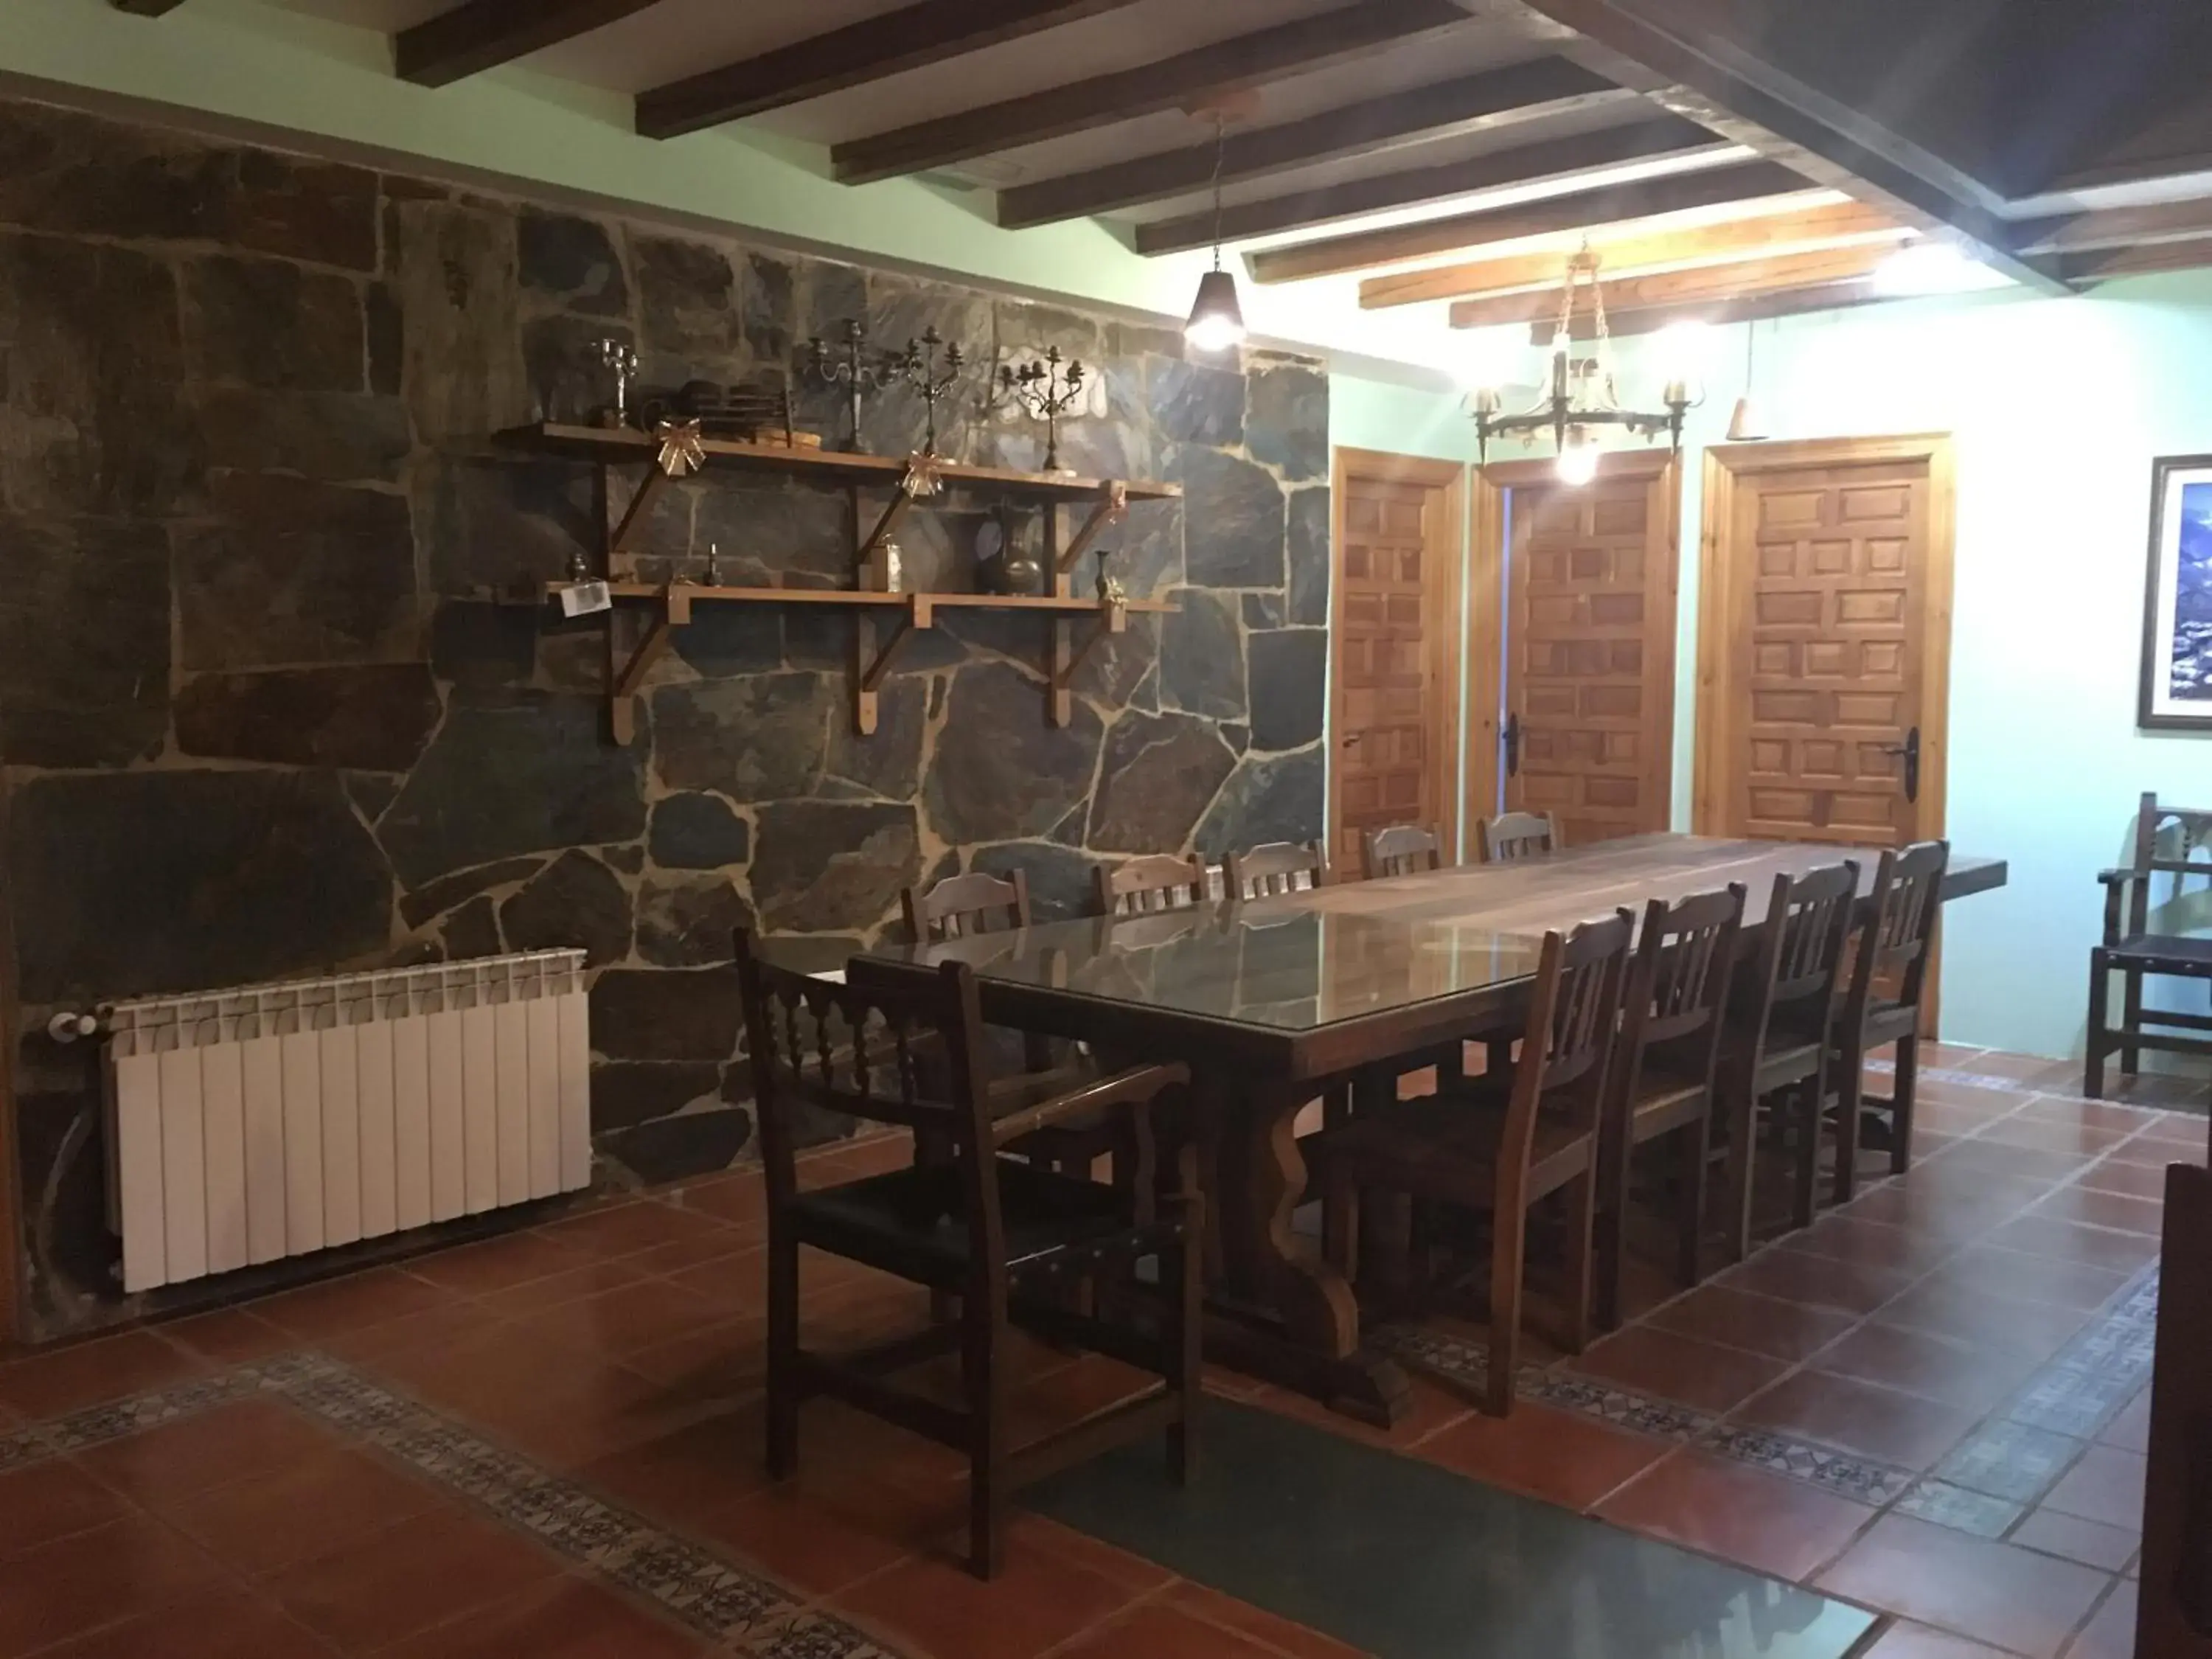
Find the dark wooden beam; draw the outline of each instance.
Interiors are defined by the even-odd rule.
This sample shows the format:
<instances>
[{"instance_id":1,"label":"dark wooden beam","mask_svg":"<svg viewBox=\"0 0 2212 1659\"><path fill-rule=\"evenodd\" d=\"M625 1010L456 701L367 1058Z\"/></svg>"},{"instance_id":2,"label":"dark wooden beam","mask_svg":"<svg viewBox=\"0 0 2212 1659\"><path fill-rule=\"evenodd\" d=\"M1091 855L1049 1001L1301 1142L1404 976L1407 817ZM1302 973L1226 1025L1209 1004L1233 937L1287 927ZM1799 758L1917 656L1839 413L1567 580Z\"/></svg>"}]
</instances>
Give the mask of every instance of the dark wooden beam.
<instances>
[{"instance_id":1,"label":"dark wooden beam","mask_svg":"<svg viewBox=\"0 0 2212 1659\"><path fill-rule=\"evenodd\" d=\"M1726 0L1521 0L1528 9L1577 32L1605 55L1588 62L1605 73L1625 59L1646 72L1643 89L1667 106L1924 229L1945 231L1963 242L1967 253L2017 281L2051 293L2068 289L2050 264L2021 257L1988 187L1882 125L1875 116L1838 103L1745 48L1741 18Z\"/></svg>"},{"instance_id":2,"label":"dark wooden beam","mask_svg":"<svg viewBox=\"0 0 2212 1659\"><path fill-rule=\"evenodd\" d=\"M145 16L161 16L178 8L183 0L110 0L111 5L116 9L133 15Z\"/></svg>"},{"instance_id":3,"label":"dark wooden beam","mask_svg":"<svg viewBox=\"0 0 2212 1659\"><path fill-rule=\"evenodd\" d=\"M2060 269L2069 283L2089 284L2125 276L2212 266L2212 235L2191 239L2153 242L2064 255Z\"/></svg>"},{"instance_id":4,"label":"dark wooden beam","mask_svg":"<svg viewBox=\"0 0 2212 1659\"><path fill-rule=\"evenodd\" d=\"M1434 203L1486 190L1536 186L1566 187L1586 176L1634 162L1718 155L1731 147L1693 124L1661 116L1638 124L1508 149L1445 164L1328 185L1227 207L1221 216L1220 238L1231 242L1311 228L1371 214ZM1139 253L1158 255L1209 246L1215 237L1214 214L1209 210L1138 226L1135 240Z\"/></svg>"},{"instance_id":5,"label":"dark wooden beam","mask_svg":"<svg viewBox=\"0 0 2212 1659\"><path fill-rule=\"evenodd\" d=\"M1238 183L1353 155L1375 155L1405 146L1510 127L1571 111L1640 99L1567 60L1553 57L1384 97L1272 127L1232 134L1219 149L1220 173L1224 184ZM1001 191L997 203L1000 226L1012 229L1090 216L1206 190L1213 177L1217 148L1210 138L1205 143Z\"/></svg>"},{"instance_id":6,"label":"dark wooden beam","mask_svg":"<svg viewBox=\"0 0 2212 1659\"><path fill-rule=\"evenodd\" d=\"M637 100L636 128L643 135L664 139L677 137L919 69L1048 29L1126 8L1135 0L923 0L895 11L866 19L753 58L647 90Z\"/></svg>"},{"instance_id":7,"label":"dark wooden beam","mask_svg":"<svg viewBox=\"0 0 2212 1659\"><path fill-rule=\"evenodd\" d=\"M840 181L861 183L917 173L1208 100L1291 75L1375 52L1418 33L1469 22L1468 14L1449 0L1364 0L1361 3L1220 42L1147 64L1040 91L832 147L832 169Z\"/></svg>"},{"instance_id":8,"label":"dark wooden beam","mask_svg":"<svg viewBox=\"0 0 2212 1659\"><path fill-rule=\"evenodd\" d=\"M617 21L647 9L658 0L467 0L462 4L401 32L395 40L395 64L400 77L424 86L444 86Z\"/></svg>"},{"instance_id":9,"label":"dark wooden beam","mask_svg":"<svg viewBox=\"0 0 2212 1659\"><path fill-rule=\"evenodd\" d=\"M1811 187L1790 169L1767 161L1746 162L1585 190L1504 207L1258 252L1249 258L1253 276L1261 283L1290 282L1352 272L1427 258L1466 252L1510 240L1598 228L1674 212L1723 206L1803 192Z\"/></svg>"},{"instance_id":10,"label":"dark wooden beam","mask_svg":"<svg viewBox=\"0 0 2212 1659\"><path fill-rule=\"evenodd\" d=\"M1608 333L1615 338L1652 334L1678 323L1698 322L1717 325L1753 321L1857 307L1885 299L1869 279L1835 282L1721 301L1687 301L1607 312ZM1530 326L1530 342L1540 348L1551 345L1556 336L1556 323L1543 320ZM1578 313L1571 337L1579 342L1595 337L1594 319Z\"/></svg>"},{"instance_id":11,"label":"dark wooden beam","mask_svg":"<svg viewBox=\"0 0 2212 1659\"><path fill-rule=\"evenodd\" d=\"M1865 243L1893 244L1912 234L1876 210L1847 200L1803 210L1679 228L1585 239L1604 276L1682 270ZM1359 291L1363 308L1378 308L1557 286L1572 246L1556 246L1449 265L1394 272L1364 280Z\"/></svg>"},{"instance_id":12,"label":"dark wooden beam","mask_svg":"<svg viewBox=\"0 0 2212 1659\"><path fill-rule=\"evenodd\" d=\"M1893 250L1883 246L1816 251L1607 281L1597 285L1607 315L1674 304L1723 303L1764 294L1859 281L1869 276ZM1556 283L1553 288L1455 301L1450 307L1450 325L1460 330L1519 323L1534 324L1558 315L1562 300Z\"/></svg>"},{"instance_id":13,"label":"dark wooden beam","mask_svg":"<svg viewBox=\"0 0 2212 1659\"><path fill-rule=\"evenodd\" d=\"M2164 242L2191 240L2212 234L2212 197L2090 210L2021 223L2015 233L2020 251L2027 254L2069 253Z\"/></svg>"}]
</instances>

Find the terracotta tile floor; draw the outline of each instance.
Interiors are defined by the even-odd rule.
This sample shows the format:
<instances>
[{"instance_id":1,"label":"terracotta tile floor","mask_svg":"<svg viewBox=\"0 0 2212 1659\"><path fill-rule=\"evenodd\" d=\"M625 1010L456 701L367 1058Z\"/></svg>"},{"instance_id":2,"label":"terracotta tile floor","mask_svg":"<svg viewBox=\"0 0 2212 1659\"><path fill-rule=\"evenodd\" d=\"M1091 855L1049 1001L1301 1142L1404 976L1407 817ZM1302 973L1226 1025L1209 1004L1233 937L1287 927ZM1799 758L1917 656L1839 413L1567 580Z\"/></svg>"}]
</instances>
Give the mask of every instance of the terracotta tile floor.
<instances>
[{"instance_id":1,"label":"terracotta tile floor","mask_svg":"<svg viewBox=\"0 0 2212 1659\"><path fill-rule=\"evenodd\" d=\"M793 1652L932 1659L1218 1656L1341 1659L1342 1644L1033 1515L1020 1519L1005 1577L984 1587L957 1566L962 1468L950 1454L826 1403L807 1408L800 1480L774 1489L758 1468L763 1207L757 1176L741 1173L636 1199L596 1202L549 1224L208 1314L0 1364L0 1659L218 1656L666 1656ZM1537 1353L1511 1419L1484 1419L1438 1365L1417 1371L1406 1419L1373 1431L1234 1373L1214 1373L1218 1390L1677 1544L1854 1599L1896 1620L1870 1650L1876 1659L2096 1659L2128 1651L2146 1423L2144 1395L2083 1398L2078 1367L2048 1369L2087 1330L2142 1316L2166 1162L2204 1154L2204 1119L2157 1110L2181 1085L2153 1083L2138 1105L2080 1102L2065 1067L1936 1047L1917 1165L1684 1296L1639 1264L1628 1302L1642 1316L1576 1359ZM864 1269L817 1261L806 1270L809 1331L858 1334L914 1316L915 1294ZM1024 1351L1018 1409L1030 1425L1071 1419L1127 1389L1133 1374L1036 1346ZM814 1155L808 1181L846 1179L904 1156L885 1143ZM1428 1333L1471 1345L1480 1328L1444 1323Z\"/></svg>"}]
</instances>

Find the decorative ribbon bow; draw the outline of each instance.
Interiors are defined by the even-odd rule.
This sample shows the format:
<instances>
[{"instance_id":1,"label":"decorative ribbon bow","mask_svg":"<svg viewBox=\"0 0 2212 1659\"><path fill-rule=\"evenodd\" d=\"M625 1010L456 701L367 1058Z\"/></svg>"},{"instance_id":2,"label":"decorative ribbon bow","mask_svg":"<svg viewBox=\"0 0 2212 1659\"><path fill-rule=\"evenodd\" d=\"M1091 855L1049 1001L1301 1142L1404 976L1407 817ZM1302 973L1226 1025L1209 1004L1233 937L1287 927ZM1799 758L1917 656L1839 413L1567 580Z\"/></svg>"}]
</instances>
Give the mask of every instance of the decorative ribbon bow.
<instances>
[{"instance_id":1,"label":"decorative ribbon bow","mask_svg":"<svg viewBox=\"0 0 2212 1659\"><path fill-rule=\"evenodd\" d=\"M658 463L664 474L672 478L680 478L703 467L705 458L701 421L696 419L682 422L663 420L659 422L654 432L660 443Z\"/></svg>"}]
</instances>

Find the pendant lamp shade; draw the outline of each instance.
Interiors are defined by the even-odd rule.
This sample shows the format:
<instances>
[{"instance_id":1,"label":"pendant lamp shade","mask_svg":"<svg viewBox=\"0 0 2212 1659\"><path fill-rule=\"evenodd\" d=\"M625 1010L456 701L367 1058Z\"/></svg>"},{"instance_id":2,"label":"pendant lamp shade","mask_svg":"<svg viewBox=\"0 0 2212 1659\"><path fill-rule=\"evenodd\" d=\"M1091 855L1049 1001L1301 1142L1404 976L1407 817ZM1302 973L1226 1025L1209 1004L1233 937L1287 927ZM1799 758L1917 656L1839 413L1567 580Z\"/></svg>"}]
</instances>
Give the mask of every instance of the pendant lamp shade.
<instances>
[{"instance_id":1,"label":"pendant lamp shade","mask_svg":"<svg viewBox=\"0 0 2212 1659\"><path fill-rule=\"evenodd\" d=\"M1234 276L1229 270L1216 269L1204 274L1186 328L1186 340L1200 351L1218 352L1241 345L1246 337L1246 330Z\"/></svg>"}]
</instances>

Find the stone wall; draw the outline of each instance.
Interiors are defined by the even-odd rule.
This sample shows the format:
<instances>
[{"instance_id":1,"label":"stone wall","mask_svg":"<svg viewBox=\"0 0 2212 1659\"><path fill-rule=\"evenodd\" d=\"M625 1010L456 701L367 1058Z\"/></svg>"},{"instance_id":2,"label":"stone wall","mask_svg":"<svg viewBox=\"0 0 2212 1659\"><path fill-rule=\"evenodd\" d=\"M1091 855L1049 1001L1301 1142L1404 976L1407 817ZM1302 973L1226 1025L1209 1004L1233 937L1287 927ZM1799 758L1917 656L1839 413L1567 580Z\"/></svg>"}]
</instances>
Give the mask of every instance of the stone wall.
<instances>
[{"instance_id":1,"label":"stone wall","mask_svg":"<svg viewBox=\"0 0 2212 1659\"><path fill-rule=\"evenodd\" d=\"M902 885L965 868L1024 869L1044 912L1075 907L1098 856L1316 836L1321 830L1328 526L1327 380L1314 364L1255 354L1243 364L1184 362L1178 335L939 284L252 148L226 147L18 102L0 102L0 773L20 993L18 1148L33 1334L52 1335L129 1312L110 1289L95 1089L86 1057L36 1035L54 1006L504 949L582 945L594 966L594 1131L612 1173L659 1178L745 1157L750 1139L727 940L735 922L817 937L829 958L884 932ZM902 648L871 738L850 727L851 620L768 608L705 606L652 676L631 748L606 739L601 627L489 598L595 553L629 485L586 466L501 452L488 434L539 416L583 418L605 395L593 343L610 334L636 344L648 383L790 371L808 337L858 315L885 346L934 326L988 362L1053 343L1098 368L1097 406L1066 433L1066 459L1084 471L1181 482L1186 500L1133 509L1115 563L1133 593L1177 601L1086 661L1069 726L1045 721L1039 621L958 613ZM720 474L664 494L640 550L645 574L697 573L712 543L729 579L850 581L855 501L764 476ZM953 497L902 535L916 585L968 588L988 503ZM1035 431L971 403L953 413L948 453L982 463L1036 465ZM919 401L889 394L869 405L866 447L902 455L920 441ZM804 390L800 423L842 441L839 399Z\"/></svg>"}]
</instances>

